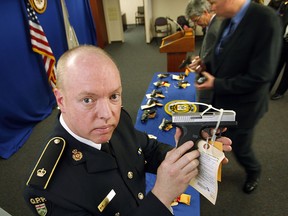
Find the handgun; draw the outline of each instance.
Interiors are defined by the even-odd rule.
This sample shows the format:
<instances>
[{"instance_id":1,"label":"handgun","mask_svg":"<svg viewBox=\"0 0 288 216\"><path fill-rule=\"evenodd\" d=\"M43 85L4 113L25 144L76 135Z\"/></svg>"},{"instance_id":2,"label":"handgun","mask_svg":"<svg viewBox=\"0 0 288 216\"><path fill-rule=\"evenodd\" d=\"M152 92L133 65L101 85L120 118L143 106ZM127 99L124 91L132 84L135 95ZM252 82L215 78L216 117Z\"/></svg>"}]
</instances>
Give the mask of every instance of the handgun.
<instances>
[{"instance_id":1,"label":"handgun","mask_svg":"<svg viewBox=\"0 0 288 216\"><path fill-rule=\"evenodd\" d=\"M221 116L220 112L207 112L203 114L203 112L187 113L172 113L172 123L181 129L182 133L179 139L177 146L178 147L190 140L194 141L194 145L191 150L191 151L198 148L197 143L199 140L204 139L201 134L202 130L206 128L215 128L217 125L220 118L222 119L219 123L219 128L228 127L237 125L236 117L236 113L232 110L226 110Z\"/></svg>"},{"instance_id":2,"label":"handgun","mask_svg":"<svg viewBox=\"0 0 288 216\"><path fill-rule=\"evenodd\" d=\"M183 61L178 67L180 69L185 68L183 67L188 67L186 66L192 63L191 58L191 56L186 56L188 57L184 60Z\"/></svg>"},{"instance_id":3,"label":"handgun","mask_svg":"<svg viewBox=\"0 0 288 216\"><path fill-rule=\"evenodd\" d=\"M189 65L194 62L198 61L198 66L193 71L197 73L195 80L197 82L195 83L202 84L208 79L201 73L206 70L206 66L205 65L202 61L202 60L198 58L199 59L195 59L191 60L191 56L189 56L179 65L179 69L181 69L188 66Z\"/></svg>"}]
</instances>

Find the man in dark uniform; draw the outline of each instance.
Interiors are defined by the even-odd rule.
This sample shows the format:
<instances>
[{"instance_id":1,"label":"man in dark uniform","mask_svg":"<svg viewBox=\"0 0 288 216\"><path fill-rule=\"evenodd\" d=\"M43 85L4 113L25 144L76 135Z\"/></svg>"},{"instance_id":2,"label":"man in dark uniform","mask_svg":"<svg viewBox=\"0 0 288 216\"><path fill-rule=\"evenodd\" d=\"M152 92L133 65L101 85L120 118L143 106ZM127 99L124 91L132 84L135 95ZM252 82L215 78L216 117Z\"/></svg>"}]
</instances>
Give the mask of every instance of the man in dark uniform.
<instances>
[{"instance_id":1,"label":"man in dark uniform","mask_svg":"<svg viewBox=\"0 0 288 216\"><path fill-rule=\"evenodd\" d=\"M261 172L261 165L257 159L252 148L254 129L258 122L268 110L269 89L271 81L275 73L281 50L281 32L282 34L280 19L271 8L246 0L215 0L215 14L226 18L223 22L215 45L213 55L209 62L206 62L206 72L201 73L208 79L205 83L200 85L196 84L197 90L208 89L213 89L212 106L235 110L237 114L238 127L227 131L227 136L233 140L233 151L239 164L245 169L246 177L243 187L244 193L250 193L257 188Z\"/></svg>"},{"instance_id":2,"label":"man in dark uniform","mask_svg":"<svg viewBox=\"0 0 288 216\"><path fill-rule=\"evenodd\" d=\"M59 59L57 67L57 86L54 91L57 102L61 112L55 121L55 128L49 136L49 140L35 166L26 184L25 193L25 198L34 213L39 215L76 216L104 215L108 216L117 215L133 216L142 215L158 215L165 216L172 215L171 202L178 196L185 191L191 179L197 175L198 159L200 153L196 150L186 153L193 145L192 141L187 142L178 148L173 148L168 145L160 143L141 132L135 130L129 115L122 107L122 91L120 75L117 67L108 55L102 50L93 46L81 46L68 51ZM145 189L145 172L158 173L154 188L146 196ZM227 138L221 138L225 150L231 150L231 141ZM179 139L180 131L176 130L175 140ZM101 151L104 147L105 151Z\"/></svg>"}]
</instances>

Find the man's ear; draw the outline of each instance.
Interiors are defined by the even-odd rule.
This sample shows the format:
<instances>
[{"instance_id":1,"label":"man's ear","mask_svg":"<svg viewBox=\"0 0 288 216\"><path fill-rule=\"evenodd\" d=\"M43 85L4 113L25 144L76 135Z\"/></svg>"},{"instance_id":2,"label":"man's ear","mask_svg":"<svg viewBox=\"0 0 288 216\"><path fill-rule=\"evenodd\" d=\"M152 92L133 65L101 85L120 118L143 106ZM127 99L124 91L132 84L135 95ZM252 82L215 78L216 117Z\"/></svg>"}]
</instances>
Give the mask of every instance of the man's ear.
<instances>
[{"instance_id":1,"label":"man's ear","mask_svg":"<svg viewBox=\"0 0 288 216\"><path fill-rule=\"evenodd\" d=\"M62 113L64 110L64 106L65 108L64 104L64 100L63 102L64 98L62 93L58 88L54 88L54 90L53 90L56 100L57 104L61 111Z\"/></svg>"}]
</instances>

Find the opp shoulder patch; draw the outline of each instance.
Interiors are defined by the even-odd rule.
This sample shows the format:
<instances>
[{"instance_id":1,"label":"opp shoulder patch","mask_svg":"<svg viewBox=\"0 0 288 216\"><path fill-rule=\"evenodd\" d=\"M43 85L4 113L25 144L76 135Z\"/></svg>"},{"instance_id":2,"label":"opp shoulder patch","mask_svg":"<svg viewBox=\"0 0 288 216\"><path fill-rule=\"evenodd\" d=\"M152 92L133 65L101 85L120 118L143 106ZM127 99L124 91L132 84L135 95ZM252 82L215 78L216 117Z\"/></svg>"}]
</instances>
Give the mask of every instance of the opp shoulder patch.
<instances>
[{"instance_id":1,"label":"opp shoulder patch","mask_svg":"<svg viewBox=\"0 0 288 216\"><path fill-rule=\"evenodd\" d=\"M34 186L41 189L46 189L51 178L60 159L65 148L66 144L65 140L61 137L54 137L47 143L36 164L26 184L27 185Z\"/></svg>"}]
</instances>

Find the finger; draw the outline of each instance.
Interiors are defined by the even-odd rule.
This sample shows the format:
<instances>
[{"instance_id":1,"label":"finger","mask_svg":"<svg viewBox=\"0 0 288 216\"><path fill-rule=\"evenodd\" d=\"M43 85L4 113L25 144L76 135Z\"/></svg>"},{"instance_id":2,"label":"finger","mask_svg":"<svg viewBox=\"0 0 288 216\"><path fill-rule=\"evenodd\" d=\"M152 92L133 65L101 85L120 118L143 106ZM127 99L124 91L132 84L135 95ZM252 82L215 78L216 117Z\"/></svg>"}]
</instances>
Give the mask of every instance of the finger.
<instances>
[{"instance_id":1,"label":"finger","mask_svg":"<svg viewBox=\"0 0 288 216\"><path fill-rule=\"evenodd\" d=\"M216 139L218 141L222 143L224 144L222 145L231 146L232 144L232 140L230 138L226 137L220 137Z\"/></svg>"},{"instance_id":2,"label":"finger","mask_svg":"<svg viewBox=\"0 0 288 216\"><path fill-rule=\"evenodd\" d=\"M225 157L222 161L223 164L227 164L229 162L228 158Z\"/></svg>"},{"instance_id":3,"label":"finger","mask_svg":"<svg viewBox=\"0 0 288 216\"><path fill-rule=\"evenodd\" d=\"M223 133L227 131L227 127L223 128L220 128L222 134Z\"/></svg>"},{"instance_id":4,"label":"finger","mask_svg":"<svg viewBox=\"0 0 288 216\"><path fill-rule=\"evenodd\" d=\"M189 142L186 142L182 145L177 148L175 148L168 152L166 156L165 161L166 159L171 163L175 163L180 158L194 146L192 145L194 145L192 141L187 141Z\"/></svg>"},{"instance_id":5,"label":"finger","mask_svg":"<svg viewBox=\"0 0 288 216\"><path fill-rule=\"evenodd\" d=\"M188 153L183 156L183 162L185 158L185 162L187 163L183 164L182 168L184 172L188 173L193 171L193 170L197 169L198 165L199 167L199 162L198 157L199 159L200 154L198 150L194 150L194 151Z\"/></svg>"},{"instance_id":6,"label":"finger","mask_svg":"<svg viewBox=\"0 0 288 216\"><path fill-rule=\"evenodd\" d=\"M185 175L197 168L199 164L199 160L198 159L200 155L199 151L198 150L194 150L194 151L189 152L185 154L174 164L176 169L181 169Z\"/></svg>"},{"instance_id":7,"label":"finger","mask_svg":"<svg viewBox=\"0 0 288 216\"><path fill-rule=\"evenodd\" d=\"M205 139L211 137L214 131L214 128L205 128L207 129L203 129L201 132L201 135L203 139ZM221 136L221 133L225 132L227 129L228 128L218 128L216 134L216 136Z\"/></svg>"},{"instance_id":8,"label":"finger","mask_svg":"<svg viewBox=\"0 0 288 216\"><path fill-rule=\"evenodd\" d=\"M219 135L227 130L226 126L225 128L218 128L216 134L217 135ZM212 132L213 132L213 131L212 130Z\"/></svg>"},{"instance_id":9,"label":"finger","mask_svg":"<svg viewBox=\"0 0 288 216\"><path fill-rule=\"evenodd\" d=\"M202 75L205 75L203 76L209 77L210 74L208 72L204 71L202 71Z\"/></svg>"},{"instance_id":10,"label":"finger","mask_svg":"<svg viewBox=\"0 0 288 216\"><path fill-rule=\"evenodd\" d=\"M223 145L223 151L228 152L232 151L232 147L229 145Z\"/></svg>"},{"instance_id":11,"label":"finger","mask_svg":"<svg viewBox=\"0 0 288 216\"><path fill-rule=\"evenodd\" d=\"M186 173L185 178L187 180L186 183L188 183L194 178L198 175L199 171L199 170L200 169L196 168L191 171Z\"/></svg>"},{"instance_id":12,"label":"finger","mask_svg":"<svg viewBox=\"0 0 288 216\"><path fill-rule=\"evenodd\" d=\"M201 135L203 139L208 139L206 138L211 137L211 129L206 128L201 131Z\"/></svg>"},{"instance_id":13,"label":"finger","mask_svg":"<svg viewBox=\"0 0 288 216\"><path fill-rule=\"evenodd\" d=\"M200 59L200 57L199 56L195 56L192 61L194 61L194 62Z\"/></svg>"}]
</instances>

